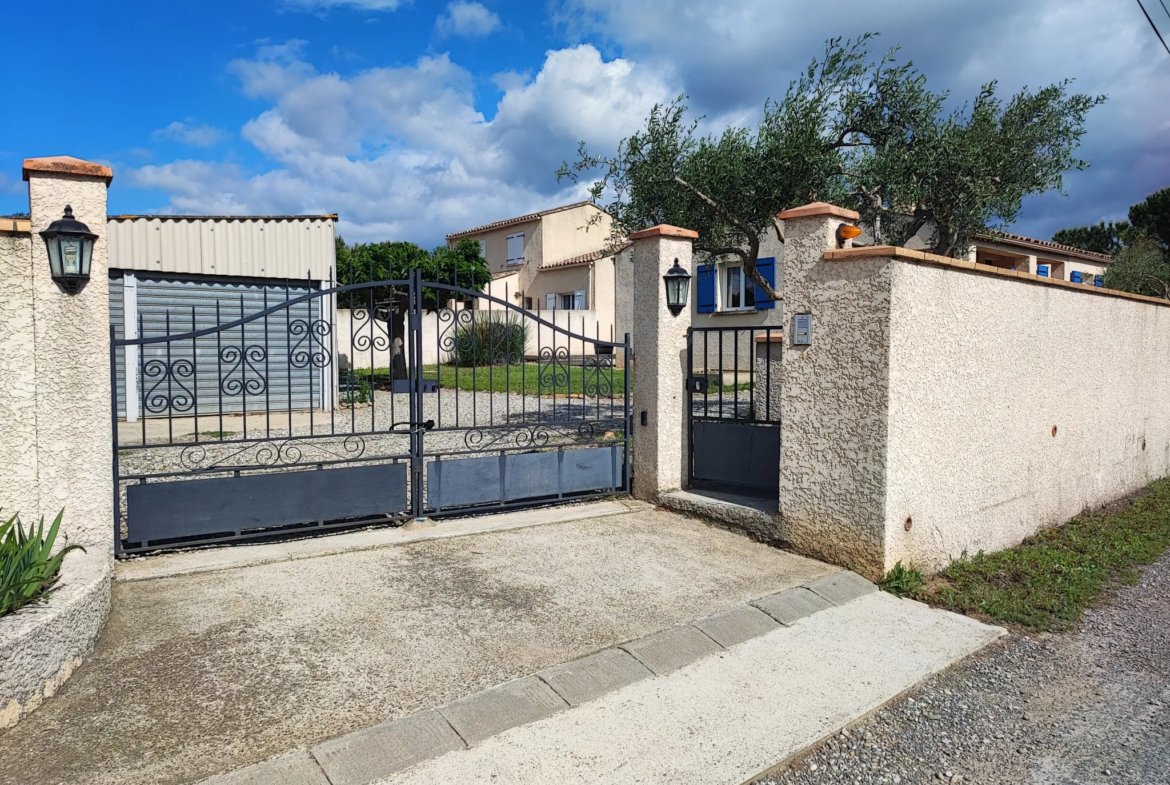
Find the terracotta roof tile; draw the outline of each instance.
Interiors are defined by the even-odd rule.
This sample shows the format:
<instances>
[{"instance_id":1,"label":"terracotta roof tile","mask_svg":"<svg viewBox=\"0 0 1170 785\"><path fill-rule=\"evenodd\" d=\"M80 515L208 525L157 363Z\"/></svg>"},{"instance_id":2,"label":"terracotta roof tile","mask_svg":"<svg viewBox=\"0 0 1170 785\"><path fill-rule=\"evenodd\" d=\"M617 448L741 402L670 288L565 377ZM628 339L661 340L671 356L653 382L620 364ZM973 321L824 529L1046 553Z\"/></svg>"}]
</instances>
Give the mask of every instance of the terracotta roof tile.
<instances>
[{"instance_id":1,"label":"terracotta roof tile","mask_svg":"<svg viewBox=\"0 0 1170 785\"><path fill-rule=\"evenodd\" d=\"M976 235L976 240L1012 244L1030 248L1049 250L1100 262L1107 263L1112 261L1112 255L1093 252L1062 244L1004 232L997 232L989 235Z\"/></svg>"},{"instance_id":2,"label":"terracotta roof tile","mask_svg":"<svg viewBox=\"0 0 1170 785\"><path fill-rule=\"evenodd\" d=\"M449 240L456 239L513 225L537 220L547 215L591 204L589 200L579 202L548 209L516 217L493 222L469 229L452 233L445 236Z\"/></svg>"}]
</instances>

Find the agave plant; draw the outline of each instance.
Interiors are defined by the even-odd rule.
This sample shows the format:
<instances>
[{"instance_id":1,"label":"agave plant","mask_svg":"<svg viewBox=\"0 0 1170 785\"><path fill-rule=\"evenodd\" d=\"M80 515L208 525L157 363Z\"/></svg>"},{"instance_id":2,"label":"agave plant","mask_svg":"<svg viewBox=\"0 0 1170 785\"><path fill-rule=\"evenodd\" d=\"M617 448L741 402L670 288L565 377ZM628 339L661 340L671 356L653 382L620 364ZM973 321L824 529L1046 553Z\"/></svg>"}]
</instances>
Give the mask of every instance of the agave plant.
<instances>
[{"instance_id":1,"label":"agave plant","mask_svg":"<svg viewBox=\"0 0 1170 785\"><path fill-rule=\"evenodd\" d=\"M79 544L67 545L51 556L52 549L58 533L63 514L62 510L45 533L43 516L35 530L25 530L16 514L0 525L0 616L4 616L35 600L45 597L52 589L57 580L59 570L65 556L74 549L85 550Z\"/></svg>"}]
</instances>

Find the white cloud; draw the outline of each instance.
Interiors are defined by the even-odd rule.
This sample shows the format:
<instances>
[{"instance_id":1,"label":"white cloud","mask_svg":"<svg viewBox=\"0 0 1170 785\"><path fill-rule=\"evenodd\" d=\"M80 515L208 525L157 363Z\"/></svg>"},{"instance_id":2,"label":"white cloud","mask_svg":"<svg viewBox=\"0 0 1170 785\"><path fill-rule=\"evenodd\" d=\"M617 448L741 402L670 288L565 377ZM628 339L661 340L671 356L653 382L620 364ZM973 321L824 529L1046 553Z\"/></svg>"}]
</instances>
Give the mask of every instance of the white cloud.
<instances>
[{"instance_id":1,"label":"white cloud","mask_svg":"<svg viewBox=\"0 0 1170 785\"><path fill-rule=\"evenodd\" d=\"M610 146L637 127L653 104L678 92L668 76L622 59L606 60L590 45L549 52L535 78L512 76L490 122L474 105L474 77L446 54L422 57L410 66L369 69L350 76L321 72L301 58L302 46L267 47L255 59L234 61L230 66L247 94L268 100L272 106L246 123L240 134L273 162L271 170L253 175L234 165L184 161L132 169L127 176L133 185L167 191L172 211L259 213L338 212L346 239L409 239L425 244L439 243L447 232L581 198L579 189L555 182L554 171L564 158L571 158L580 139Z\"/></svg>"},{"instance_id":2,"label":"white cloud","mask_svg":"<svg viewBox=\"0 0 1170 785\"><path fill-rule=\"evenodd\" d=\"M207 147L216 143L222 137L222 132L218 129L207 124L195 125L180 121L176 121L161 129L155 130L151 135L154 140L166 140L179 142L194 147Z\"/></svg>"},{"instance_id":3,"label":"white cloud","mask_svg":"<svg viewBox=\"0 0 1170 785\"><path fill-rule=\"evenodd\" d=\"M720 120L737 116L750 123L758 116L765 97L781 97L791 79L821 51L824 40L834 36L853 37L867 31L882 31L876 50L902 44L901 59L910 59L928 76L933 90L950 89L956 106L974 97L981 84L998 79L1001 95L1008 96L1024 86L1036 87L1072 77L1076 91L1109 94L1111 100L1091 113L1080 156L1092 162L1091 169L1065 177L1069 199L1051 193L1029 201L1016 231L1046 238L1057 228L1114 214L1170 181L1170 64L1139 9L1118 0L988 0L982 3L939 3L934 0L904 0L896 4L846 0L819 8L765 0L711 0L703 5L683 0L562 0L553 15L568 36L601 35L627 57L650 67L673 66L698 112Z\"/></svg>"},{"instance_id":4,"label":"white cloud","mask_svg":"<svg viewBox=\"0 0 1170 785\"><path fill-rule=\"evenodd\" d=\"M457 1L448 4L446 14L439 16L436 20L436 31L443 36L482 37L489 35L502 27L500 17L478 2Z\"/></svg>"},{"instance_id":5,"label":"white cloud","mask_svg":"<svg viewBox=\"0 0 1170 785\"><path fill-rule=\"evenodd\" d=\"M1046 238L1057 227L1114 216L1170 179L1170 66L1140 13L1116 0L989 0L982 4L909 0L893 5L850 0L823 7L755 0L563 0L556 10L558 29L571 35L600 36L619 58L586 44L548 51L532 75L507 71L491 77L503 95L495 107L476 107L473 90L487 75L471 73L448 54L427 55L407 65L336 74L308 61L304 41L262 45L255 56L228 65L246 95L265 101L266 107L244 125L240 135L267 158L262 171L185 160L131 171L131 182L170 193L170 209L189 212L340 212L343 231L349 239L407 239L434 244L450 231L579 198L580 191L556 182L553 173L562 160L573 158L579 139L604 152L641 125L651 105L686 92L708 128L755 122L766 98L782 96L790 80L820 52L825 38L883 29L879 49L900 43L937 89L951 88L958 104L974 95L981 83L999 78L1003 94L1075 76L1077 90L1109 93L1111 101L1091 114L1082 154L1094 165L1065 179L1071 200L1052 194L1030 201L1016 231Z\"/></svg>"}]
</instances>

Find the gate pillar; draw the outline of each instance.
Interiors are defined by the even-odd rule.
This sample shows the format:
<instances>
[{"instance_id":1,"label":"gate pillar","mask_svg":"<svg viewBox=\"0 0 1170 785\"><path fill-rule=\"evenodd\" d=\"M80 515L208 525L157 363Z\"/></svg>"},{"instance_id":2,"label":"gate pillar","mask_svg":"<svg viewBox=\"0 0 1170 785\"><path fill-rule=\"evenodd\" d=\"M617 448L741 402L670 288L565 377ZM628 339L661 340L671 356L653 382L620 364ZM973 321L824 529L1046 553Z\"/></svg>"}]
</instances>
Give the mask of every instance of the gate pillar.
<instances>
[{"instance_id":1,"label":"gate pillar","mask_svg":"<svg viewBox=\"0 0 1170 785\"><path fill-rule=\"evenodd\" d=\"M112 552L110 529L113 513L111 402L109 361L110 347L106 229L107 189L113 174L108 167L67 157L25 159L22 174L28 185L30 219L10 222L0 240L0 286L5 290L5 325L0 332L0 362L6 389L0 408L7 432L0 441L0 469L7 480L3 516L19 511L25 525L34 524L42 514L48 524L63 507L62 534L94 552ZM38 234L63 217L66 208L95 235L89 281L77 293L68 294L52 280L46 243Z\"/></svg>"},{"instance_id":2,"label":"gate pillar","mask_svg":"<svg viewBox=\"0 0 1170 785\"><path fill-rule=\"evenodd\" d=\"M686 462L689 450L685 408L690 402L685 389L688 328L691 323L691 302L677 315L672 314L667 305L663 275L676 263L693 274L692 243L698 236L696 232L668 225L660 225L632 234L633 299L633 392L632 396L634 495L643 500L656 500L661 494L681 488L687 475Z\"/></svg>"}]
</instances>

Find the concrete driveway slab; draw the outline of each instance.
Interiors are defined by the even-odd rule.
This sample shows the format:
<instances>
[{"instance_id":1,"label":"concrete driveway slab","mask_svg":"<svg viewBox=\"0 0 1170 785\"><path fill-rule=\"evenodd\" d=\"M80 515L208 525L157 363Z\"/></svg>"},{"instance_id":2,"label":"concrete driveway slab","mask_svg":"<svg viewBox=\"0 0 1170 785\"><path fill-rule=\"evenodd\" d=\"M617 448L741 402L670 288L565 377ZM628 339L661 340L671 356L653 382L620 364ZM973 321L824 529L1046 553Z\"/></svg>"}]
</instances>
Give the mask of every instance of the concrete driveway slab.
<instances>
[{"instance_id":1,"label":"concrete driveway slab","mask_svg":"<svg viewBox=\"0 0 1170 785\"><path fill-rule=\"evenodd\" d=\"M328 740L402 718L637 638L721 612L754 599L815 580L838 570L675 514L648 509L620 514L223 569L127 582L115 580L112 614L95 652L55 697L15 727L0 734L0 785L109 785L140 782L179 785L247 766L298 747L312 748ZM456 522L440 521L432 532Z\"/></svg>"}]
</instances>

